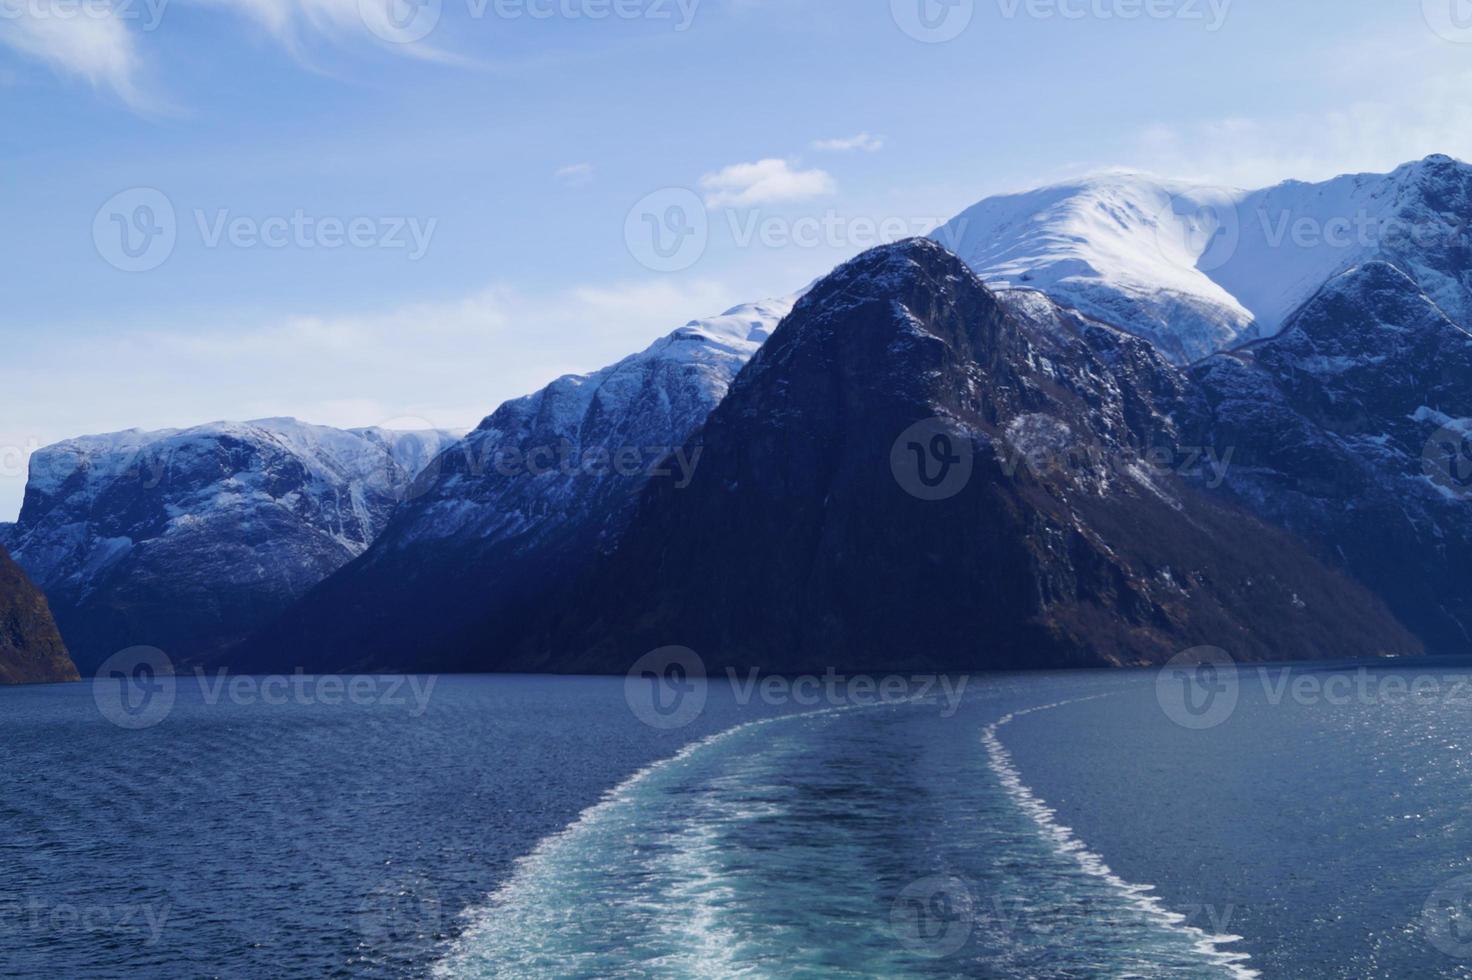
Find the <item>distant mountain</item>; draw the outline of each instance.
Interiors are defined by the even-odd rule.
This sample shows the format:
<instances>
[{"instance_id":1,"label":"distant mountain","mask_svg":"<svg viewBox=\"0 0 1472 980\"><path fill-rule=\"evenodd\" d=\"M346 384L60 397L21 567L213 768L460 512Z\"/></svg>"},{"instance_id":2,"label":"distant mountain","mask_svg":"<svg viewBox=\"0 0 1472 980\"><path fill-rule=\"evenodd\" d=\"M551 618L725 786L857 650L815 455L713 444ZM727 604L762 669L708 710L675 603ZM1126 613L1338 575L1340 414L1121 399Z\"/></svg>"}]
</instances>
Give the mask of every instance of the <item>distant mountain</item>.
<instances>
[{"instance_id":1,"label":"distant mountain","mask_svg":"<svg viewBox=\"0 0 1472 980\"><path fill-rule=\"evenodd\" d=\"M377 429L342 431L283 418L154 432L131 431L69 440L34 453L21 517L1 541L46 593L79 668L87 674L117 650L139 644L160 647L179 663L206 661L283 610L287 605L368 547L400 500L410 494L413 479L454 437L441 432L401 433Z\"/></svg>"},{"instance_id":2,"label":"distant mountain","mask_svg":"<svg viewBox=\"0 0 1472 980\"><path fill-rule=\"evenodd\" d=\"M61 638L45 598L3 548L0 548L0 685L28 683L50 683L77 680L79 675Z\"/></svg>"},{"instance_id":3,"label":"distant mountain","mask_svg":"<svg viewBox=\"0 0 1472 980\"><path fill-rule=\"evenodd\" d=\"M619 545L590 572L551 592L516 644L483 643L484 654L502 669L621 673L644 652L671 644L692 647L712 666L759 666L771 671L966 669L1157 664L1194 645L1219 645L1241 659L1406 652L1420 647L1369 592L1318 560L1289 535L1192 486L1154 461L1162 449L1180 455L1171 409L1189 399L1186 377L1140 340L1058 309L1036 294L1000 302L957 258L932 242L916 240L866 253L821 281L800 301L685 450L703 459L688 487L666 478L652 481Z\"/></svg>"},{"instance_id":4,"label":"distant mountain","mask_svg":"<svg viewBox=\"0 0 1472 980\"><path fill-rule=\"evenodd\" d=\"M951 666L1152 663L1186 640L1232 647L1249 658L1414 648L1403 624L1438 652L1465 649L1472 615L1459 559L1469 540L1460 453L1472 457L1463 338L1472 319L1472 168L1440 155L1392 171L1238 192L1118 173L982 202L931 236L956 248L970 267L913 241L850 262L805 297L749 305L689 325L617 364L505 404L462 440L321 429L285 420L74 440L37 454L21 522L0 537L48 594L81 669L133 642L163 646L184 662L223 658L239 669L613 669L629 648L681 629L734 657L839 658L838 641L808 636L813 623L849 644L848 664L878 643L900 644L894 607L857 576L863 570L930 615L949 602L967 626L937 626ZM862 467L897 422L940 416L975 453L979 478L954 500L921 512ZM1201 448L1229 460L1207 472L1158 472L1159 454L1191 458ZM1072 462L1015 470L1034 448ZM987 650L965 644L984 623L992 638ZM944 511L956 540L941 537L930 521ZM1451 477L1426 472L1435 459L1451 459ZM918 558L899 547L906 534L925 545ZM932 440L913 438L904 451L923 455ZM782 454L825 460L815 472Z\"/></svg>"},{"instance_id":5,"label":"distant mountain","mask_svg":"<svg viewBox=\"0 0 1472 980\"><path fill-rule=\"evenodd\" d=\"M1223 487L1260 515L1305 536L1379 594L1435 653L1472 650L1472 423L1472 333L1457 325L1410 277L1386 262L1371 262L1336 277L1291 318L1279 337L1201 362L1192 372L1200 393L1200 412L1180 416L1200 441L1232 456Z\"/></svg>"},{"instance_id":6,"label":"distant mountain","mask_svg":"<svg viewBox=\"0 0 1472 980\"><path fill-rule=\"evenodd\" d=\"M951 248L994 288L1034 288L1079 311L1149 339L1176 363L1187 363L1243 342L1276 334L1287 318L1333 276L1371 260L1387 260L1415 280L1456 323L1472 326L1472 167L1444 156L1433 156L1386 174L1347 175L1317 184L1291 181L1260 191L1217 188L1135 174L1107 174L1031 191L986 199L935 232L934 238Z\"/></svg>"},{"instance_id":7,"label":"distant mountain","mask_svg":"<svg viewBox=\"0 0 1472 980\"><path fill-rule=\"evenodd\" d=\"M535 394L505 404L435 461L414 498L403 505L369 551L322 584L251 641L236 660L249 669L286 670L302 665L336 670L416 667L469 670L494 669L498 645L520 628L525 609L618 537L651 473L670 472L678 482L703 463L698 457L665 459L678 451L724 397L733 378L792 307L792 298L739 306L720 316L691 322L640 353L590 375L563 377Z\"/></svg>"}]
</instances>

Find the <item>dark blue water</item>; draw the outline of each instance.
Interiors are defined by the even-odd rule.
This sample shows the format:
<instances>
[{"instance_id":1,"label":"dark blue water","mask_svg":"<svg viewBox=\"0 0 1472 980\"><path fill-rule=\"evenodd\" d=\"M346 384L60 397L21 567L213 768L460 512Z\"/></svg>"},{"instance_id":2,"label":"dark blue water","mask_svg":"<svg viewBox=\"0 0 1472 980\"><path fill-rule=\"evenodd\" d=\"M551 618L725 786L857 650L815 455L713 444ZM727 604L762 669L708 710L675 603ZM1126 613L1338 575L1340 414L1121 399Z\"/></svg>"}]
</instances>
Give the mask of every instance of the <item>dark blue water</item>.
<instances>
[{"instance_id":1,"label":"dark blue water","mask_svg":"<svg viewBox=\"0 0 1472 980\"><path fill-rule=\"evenodd\" d=\"M741 704L720 684L695 722L671 732L646 726L628 708L621 679L441 678L421 714L408 705L208 704L187 684L164 722L136 732L101 718L89 685L0 690L0 973L57 976L545 976L549 977L832 976L1472 976L1472 795L1472 695L1456 670L1406 665L1364 674L1293 667L1281 689L1282 671L1238 673L1229 712L1195 731L1147 672L978 677L955 712L943 702L821 706ZM1384 680L1436 677L1417 697Z\"/></svg>"}]
</instances>

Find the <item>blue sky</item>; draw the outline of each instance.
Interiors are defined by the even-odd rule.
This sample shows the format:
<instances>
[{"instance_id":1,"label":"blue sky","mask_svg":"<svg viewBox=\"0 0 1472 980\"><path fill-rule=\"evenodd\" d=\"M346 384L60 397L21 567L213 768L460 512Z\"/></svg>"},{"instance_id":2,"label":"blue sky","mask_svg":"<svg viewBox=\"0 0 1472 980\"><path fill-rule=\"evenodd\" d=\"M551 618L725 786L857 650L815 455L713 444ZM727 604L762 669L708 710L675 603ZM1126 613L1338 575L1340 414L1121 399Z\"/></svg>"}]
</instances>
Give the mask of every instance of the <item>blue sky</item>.
<instances>
[{"instance_id":1,"label":"blue sky","mask_svg":"<svg viewBox=\"0 0 1472 980\"><path fill-rule=\"evenodd\" d=\"M0 0L0 201L8 232L1 237L0 520L19 509L27 450L79 433L287 414L326 424L470 427L499 403L567 372L598 368L696 316L797 288L888 231L922 232L987 195L1117 166L1246 186L1389 167L1436 151L1472 158L1472 44L1453 0L748 0L366 0ZM709 222L703 249L662 258L638 239L676 203L694 201Z\"/></svg>"}]
</instances>

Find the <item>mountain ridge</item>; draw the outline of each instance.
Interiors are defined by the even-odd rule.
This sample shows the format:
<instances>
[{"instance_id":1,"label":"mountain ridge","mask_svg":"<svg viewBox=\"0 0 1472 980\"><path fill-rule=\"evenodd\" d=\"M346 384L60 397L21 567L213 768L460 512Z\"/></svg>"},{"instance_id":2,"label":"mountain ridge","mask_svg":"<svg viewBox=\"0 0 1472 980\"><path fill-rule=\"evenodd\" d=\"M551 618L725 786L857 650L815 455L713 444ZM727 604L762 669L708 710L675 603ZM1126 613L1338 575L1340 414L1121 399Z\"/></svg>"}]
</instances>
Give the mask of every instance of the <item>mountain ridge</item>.
<instances>
[{"instance_id":1,"label":"mountain ridge","mask_svg":"<svg viewBox=\"0 0 1472 980\"><path fill-rule=\"evenodd\" d=\"M449 436L443 433L395 433L377 429L339 430L281 418L146 432L138 429L65 441L34 452L21 518L4 536L5 545L47 596L80 669L88 673L114 652L133 645L158 646L181 664L206 662L234 637L256 629L267 616L367 547L400 498L411 491L414 474Z\"/></svg>"},{"instance_id":2,"label":"mountain ridge","mask_svg":"<svg viewBox=\"0 0 1472 980\"><path fill-rule=\"evenodd\" d=\"M1135 173L1108 172L1025 192L984 198L931 235L949 246L994 288L1036 287L1067 306L1151 340L1178 364L1278 332L1286 319L1326 281L1349 268L1377 258L1392 262L1413 277L1461 324L1472 322L1472 261L1468 257L1467 218L1472 215L1472 167L1438 153L1384 173L1347 174L1317 183L1291 180L1259 190L1220 187Z\"/></svg>"},{"instance_id":3,"label":"mountain ridge","mask_svg":"<svg viewBox=\"0 0 1472 980\"><path fill-rule=\"evenodd\" d=\"M730 383L795 301L788 297L741 305L718 316L691 321L639 352L589 375L564 376L536 393L507 402L433 463L414 499L403 505L368 552L320 584L243 646L237 657L253 669L284 670L307 658L345 670L403 664L404 650L415 649L435 669L466 669L450 640L481 623L491 637L569 568L576 568L618 533L637 499L637 492L725 396ZM693 466L697 461L674 459L670 467Z\"/></svg>"}]
</instances>

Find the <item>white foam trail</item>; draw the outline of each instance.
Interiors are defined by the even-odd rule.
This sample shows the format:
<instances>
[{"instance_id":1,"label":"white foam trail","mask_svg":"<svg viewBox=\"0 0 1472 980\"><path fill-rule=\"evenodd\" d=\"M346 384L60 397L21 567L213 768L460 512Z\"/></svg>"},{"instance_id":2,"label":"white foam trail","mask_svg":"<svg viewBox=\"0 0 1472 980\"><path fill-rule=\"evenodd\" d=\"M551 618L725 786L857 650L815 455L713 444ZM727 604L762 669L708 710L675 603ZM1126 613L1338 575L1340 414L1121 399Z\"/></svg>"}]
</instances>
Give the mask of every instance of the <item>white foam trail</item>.
<instances>
[{"instance_id":1,"label":"white foam trail","mask_svg":"<svg viewBox=\"0 0 1472 980\"><path fill-rule=\"evenodd\" d=\"M617 808L632 801L638 789L661 772L677 766L703 750L756 728L777 722L811 718L870 707L866 705L842 705L787 715L778 715L746 722L690 743L673 756L655 762L636 772L609 792L597 803L585 810L566 828L540 841L530 853L517 860L514 871L505 883L492 894L483 905L464 914L479 923L470 927L452 945L448 954L435 965L433 974L442 980L453 980L464 975L457 971L464 961L473 961L478 940L490 930L497 910L513 903L534 886L539 868L545 865L563 848L574 846L576 840Z\"/></svg>"},{"instance_id":2,"label":"white foam trail","mask_svg":"<svg viewBox=\"0 0 1472 980\"><path fill-rule=\"evenodd\" d=\"M1110 696L1105 694L1056 702L1008 714L984 729L982 740L988 752L990 766L1011 798L1037 826L1059 855L1073 859L1084 873L1102 880L1118 892L1129 905L1162 927L1184 935L1198 952L1239 980L1255 980L1261 973L1245 965L1250 954L1219 949L1223 945L1241 941L1241 936L1212 934L1194 926L1186 925L1186 917L1168 909L1150 893L1155 887L1127 882L1112 871L1101 856L1093 852L1067 827L1057 821L1056 812L1024 784L1010 754L1000 740L998 730L1018 717Z\"/></svg>"}]
</instances>

